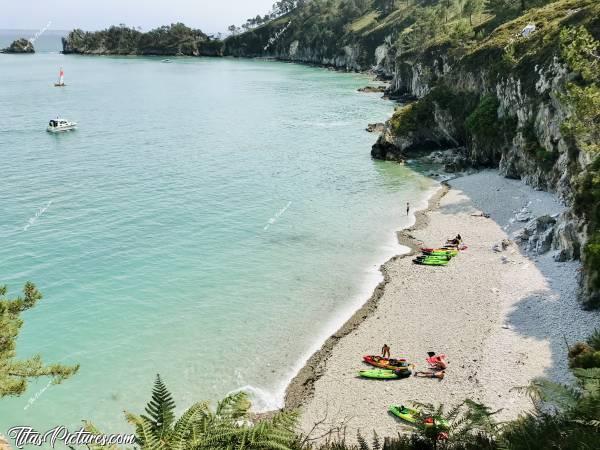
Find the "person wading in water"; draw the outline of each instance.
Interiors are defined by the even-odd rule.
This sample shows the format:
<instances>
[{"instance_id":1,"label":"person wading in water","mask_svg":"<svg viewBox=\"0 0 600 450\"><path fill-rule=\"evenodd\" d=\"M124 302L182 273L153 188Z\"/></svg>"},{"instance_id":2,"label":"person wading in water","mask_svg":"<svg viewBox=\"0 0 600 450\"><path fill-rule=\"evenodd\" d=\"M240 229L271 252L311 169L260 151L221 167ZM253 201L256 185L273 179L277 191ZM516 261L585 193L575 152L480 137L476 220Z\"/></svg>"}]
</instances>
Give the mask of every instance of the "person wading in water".
<instances>
[{"instance_id":1,"label":"person wading in water","mask_svg":"<svg viewBox=\"0 0 600 450\"><path fill-rule=\"evenodd\" d=\"M408 217L410 210L410 204L408 201L406 205L406 211Z\"/></svg>"}]
</instances>

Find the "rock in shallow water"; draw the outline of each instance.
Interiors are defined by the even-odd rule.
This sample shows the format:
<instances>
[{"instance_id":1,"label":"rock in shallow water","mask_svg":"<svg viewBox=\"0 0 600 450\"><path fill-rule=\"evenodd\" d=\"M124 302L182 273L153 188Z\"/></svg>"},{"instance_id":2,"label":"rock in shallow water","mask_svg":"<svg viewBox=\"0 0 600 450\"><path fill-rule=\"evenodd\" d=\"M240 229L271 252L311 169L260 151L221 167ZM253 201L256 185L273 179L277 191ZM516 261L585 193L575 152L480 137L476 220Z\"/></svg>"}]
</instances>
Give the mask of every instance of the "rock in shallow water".
<instances>
[{"instance_id":1,"label":"rock in shallow water","mask_svg":"<svg viewBox=\"0 0 600 450\"><path fill-rule=\"evenodd\" d=\"M359 87L358 92L369 93L384 93L388 87L384 86L365 86L367 87L360 88Z\"/></svg>"}]
</instances>

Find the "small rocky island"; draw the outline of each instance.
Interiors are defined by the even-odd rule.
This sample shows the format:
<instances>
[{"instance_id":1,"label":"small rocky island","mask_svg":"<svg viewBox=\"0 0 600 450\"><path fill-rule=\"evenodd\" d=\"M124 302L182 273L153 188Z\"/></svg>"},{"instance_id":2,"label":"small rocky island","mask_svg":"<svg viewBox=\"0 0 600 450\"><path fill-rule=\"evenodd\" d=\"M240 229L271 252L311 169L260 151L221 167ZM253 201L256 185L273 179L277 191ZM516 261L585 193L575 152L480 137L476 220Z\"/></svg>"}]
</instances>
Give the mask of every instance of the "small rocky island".
<instances>
[{"instance_id":1,"label":"small rocky island","mask_svg":"<svg viewBox=\"0 0 600 450\"><path fill-rule=\"evenodd\" d=\"M78 29L71 31L66 38L62 37L63 54L114 55L147 55L170 56L222 56L223 43L219 40L213 39L199 30L190 28L181 23L161 27L145 32L124 25L114 26L104 30L93 32L88 32Z\"/></svg>"},{"instance_id":2,"label":"small rocky island","mask_svg":"<svg viewBox=\"0 0 600 450\"><path fill-rule=\"evenodd\" d=\"M13 54L32 54L36 52L33 45L28 39L21 38L21 39L14 40L10 46L0 50L0 53Z\"/></svg>"}]
</instances>

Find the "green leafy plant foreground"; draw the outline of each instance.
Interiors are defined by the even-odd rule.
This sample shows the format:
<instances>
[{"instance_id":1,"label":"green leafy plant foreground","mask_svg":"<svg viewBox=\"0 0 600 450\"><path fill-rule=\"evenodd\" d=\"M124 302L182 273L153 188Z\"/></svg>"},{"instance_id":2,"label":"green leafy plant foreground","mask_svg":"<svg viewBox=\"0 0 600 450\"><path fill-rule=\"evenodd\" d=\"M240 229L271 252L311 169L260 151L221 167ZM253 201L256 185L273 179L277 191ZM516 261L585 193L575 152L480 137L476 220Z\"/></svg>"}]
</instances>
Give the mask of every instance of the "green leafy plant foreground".
<instances>
[{"instance_id":1,"label":"green leafy plant foreground","mask_svg":"<svg viewBox=\"0 0 600 450\"><path fill-rule=\"evenodd\" d=\"M42 377L49 377L54 384L58 384L76 373L80 365L69 366L58 364L47 365L43 363L41 356L37 355L27 359L16 359L16 341L23 322L21 314L32 308L42 299L42 295L32 282L27 282L23 289L23 295L11 299L6 298L7 286L0 286L0 398L7 396L18 396L24 393L27 388L28 381Z\"/></svg>"}]
</instances>

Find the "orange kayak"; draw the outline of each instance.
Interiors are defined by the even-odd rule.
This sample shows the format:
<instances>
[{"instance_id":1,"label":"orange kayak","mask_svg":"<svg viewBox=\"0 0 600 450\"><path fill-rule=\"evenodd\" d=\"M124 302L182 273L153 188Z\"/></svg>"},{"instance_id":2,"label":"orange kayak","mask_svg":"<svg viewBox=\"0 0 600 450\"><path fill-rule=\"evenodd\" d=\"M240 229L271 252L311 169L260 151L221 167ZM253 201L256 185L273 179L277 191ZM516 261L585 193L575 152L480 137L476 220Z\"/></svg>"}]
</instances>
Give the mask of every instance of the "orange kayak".
<instances>
[{"instance_id":1,"label":"orange kayak","mask_svg":"<svg viewBox=\"0 0 600 450\"><path fill-rule=\"evenodd\" d=\"M391 359L385 358L375 355L367 355L362 358L365 362L376 367L384 369L397 370L409 370L409 364L406 359Z\"/></svg>"}]
</instances>

